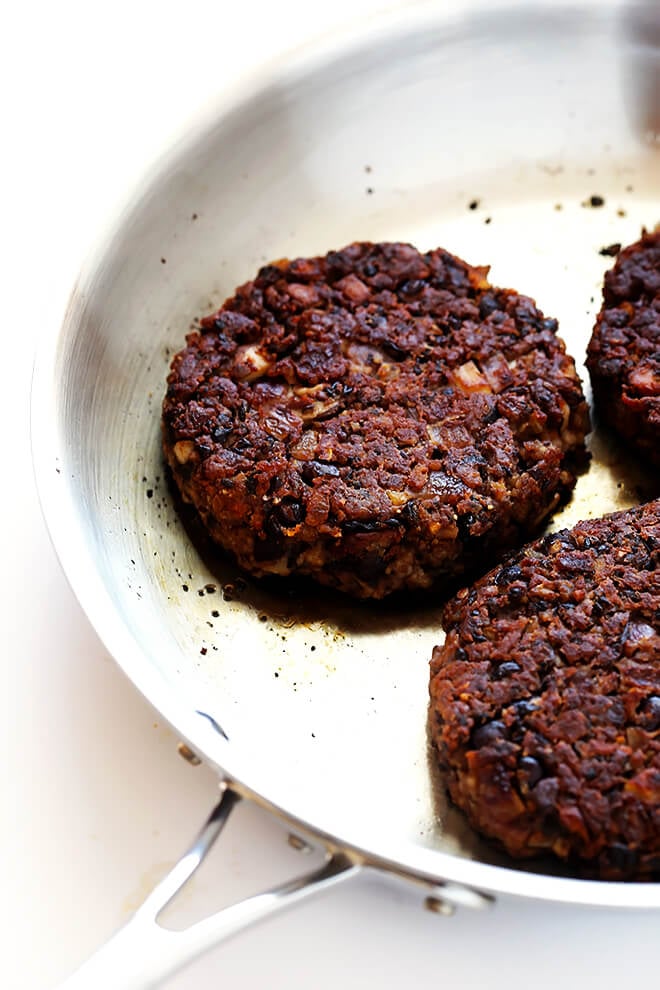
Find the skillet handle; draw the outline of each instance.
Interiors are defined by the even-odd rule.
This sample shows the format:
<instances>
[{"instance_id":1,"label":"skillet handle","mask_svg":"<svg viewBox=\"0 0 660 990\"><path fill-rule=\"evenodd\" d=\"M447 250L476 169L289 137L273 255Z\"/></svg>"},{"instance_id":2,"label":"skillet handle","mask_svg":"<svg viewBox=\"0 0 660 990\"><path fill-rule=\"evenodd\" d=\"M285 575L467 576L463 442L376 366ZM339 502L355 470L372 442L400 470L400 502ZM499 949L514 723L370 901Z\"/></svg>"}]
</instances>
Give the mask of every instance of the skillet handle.
<instances>
[{"instance_id":1,"label":"skillet handle","mask_svg":"<svg viewBox=\"0 0 660 990\"><path fill-rule=\"evenodd\" d=\"M313 894L320 893L359 872L361 867L342 854L329 855L324 865L312 872L223 909L181 931L167 929L158 924L159 915L192 876L211 848L240 797L223 781L220 800L192 846L125 925L69 978L60 985L59 990L150 990L216 944L260 920L294 905Z\"/></svg>"}]
</instances>

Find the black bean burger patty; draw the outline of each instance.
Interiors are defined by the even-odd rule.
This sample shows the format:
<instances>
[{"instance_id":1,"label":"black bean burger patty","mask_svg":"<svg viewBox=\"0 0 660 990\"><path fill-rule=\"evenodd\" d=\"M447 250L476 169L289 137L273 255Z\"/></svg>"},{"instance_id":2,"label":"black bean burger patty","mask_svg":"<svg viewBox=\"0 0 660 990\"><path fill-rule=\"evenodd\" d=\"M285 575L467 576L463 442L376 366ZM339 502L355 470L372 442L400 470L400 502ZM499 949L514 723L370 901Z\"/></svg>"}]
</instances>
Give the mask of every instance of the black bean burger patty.
<instances>
[{"instance_id":1,"label":"black bean burger patty","mask_svg":"<svg viewBox=\"0 0 660 990\"><path fill-rule=\"evenodd\" d=\"M187 347L173 358L163 410L163 450L182 495L195 506L210 536L256 576L301 574L359 597L380 598L395 590L426 588L436 579L453 576L522 541L574 488L576 467L583 459L588 413L574 364L557 335L557 321L545 318L530 298L489 285L486 268L475 268L440 249L423 255L406 243L356 243L322 257L280 261L266 266L187 338Z\"/></svg>"},{"instance_id":2,"label":"black bean burger patty","mask_svg":"<svg viewBox=\"0 0 660 990\"><path fill-rule=\"evenodd\" d=\"M605 276L602 306L588 348L587 366L590 373L597 410L602 419L656 465L660 466L660 228L653 233L645 233L638 242L626 248L620 253L614 266Z\"/></svg>"},{"instance_id":3,"label":"black bean burger patty","mask_svg":"<svg viewBox=\"0 0 660 990\"><path fill-rule=\"evenodd\" d=\"M549 851L607 879L660 878L660 500L641 507L580 523L575 528L551 534L514 554L471 587L462 591L444 608L446 642L434 651L431 667L431 732L451 796L481 833L497 840L511 856L526 857Z\"/></svg>"}]
</instances>

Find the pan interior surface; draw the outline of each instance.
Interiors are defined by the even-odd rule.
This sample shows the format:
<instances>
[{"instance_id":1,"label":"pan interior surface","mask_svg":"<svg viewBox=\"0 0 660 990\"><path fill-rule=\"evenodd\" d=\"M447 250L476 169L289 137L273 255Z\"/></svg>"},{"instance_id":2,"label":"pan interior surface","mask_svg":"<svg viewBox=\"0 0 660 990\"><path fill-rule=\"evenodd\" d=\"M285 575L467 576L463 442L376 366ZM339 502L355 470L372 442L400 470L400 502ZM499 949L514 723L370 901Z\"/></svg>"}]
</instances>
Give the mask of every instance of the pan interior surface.
<instances>
[{"instance_id":1,"label":"pan interior surface","mask_svg":"<svg viewBox=\"0 0 660 990\"><path fill-rule=\"evenodd\" d=\"M297 56L182 140L144 183L79 279L61 335L40 360L35 381L35 452L41 495L58 551L77 594L100 633L127 673L204 755L275 804L314 827L413 869L478 881L477 865L499 866L481 885L517 891L555 870L546 863L514 865L478 839L447 801L427 751L428 661L440 638L441 599L359 605L318 588L256 583L196 540L194 521L184 525L165 477L160 449L160 408L169 363L194 319L209 312L268 260L321 253L359 239L411 241L423 251L439 245L475 264L491 264L491 282L532 295L547 315L555 316L587 387L583 361L600 298L603 273L613 262L601 249L633 241L660 220L660 173L653 86L657 57L627 29L628 6L546 3L513 6L472 3L423 8L391 20L388 27L316 54ZM634 504L643 498L649 478L598 428L592 439L593 462L553 527ZM603 903L617 903L612 884L601 884ZM558 874L553 892L563 897L571 881Z\"/></svg>"}]
</instances>

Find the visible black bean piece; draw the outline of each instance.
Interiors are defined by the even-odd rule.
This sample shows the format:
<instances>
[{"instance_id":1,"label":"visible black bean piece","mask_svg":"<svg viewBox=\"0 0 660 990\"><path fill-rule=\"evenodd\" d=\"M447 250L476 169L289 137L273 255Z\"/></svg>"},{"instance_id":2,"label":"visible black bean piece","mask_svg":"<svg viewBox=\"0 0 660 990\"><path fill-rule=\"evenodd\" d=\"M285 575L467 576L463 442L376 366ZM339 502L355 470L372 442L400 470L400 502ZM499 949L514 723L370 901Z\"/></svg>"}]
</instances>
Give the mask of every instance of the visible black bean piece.
<instances>
[{"instance_id":1,"label":"visible black bean piece","mask_svg":"<svg viewBox=\"0 0 660 990\"><path fill-rule=\"evenodd\" d=\"M514 661L506 661L495 668L493 677L498 680L511 676L520 671L520 665Z\"/></svg>"},{"instance_id":2,"label":"visible black bean piece","mask_svg":"<svg viewBox=\"0 0 660 990\"><path fill-rule=\"evenodd\" d=\"M284 276L281 269L275 265L268 264L259 269L257 277L260 281L264 281L268 284L272 284Z\"/></svg>"},{"instance_id":3,"label":"visible black bean piece","mask_svg":"<svg viewBox=\"0 0 660 990\"><path fill-rule=\"evenodd\" d=\"M481 298L479 304L479 315L481 319L485 319L493 312L498 309L498 303L495 297L492 293L485 293Z\"/></svg>"},{"instance_id":4,"label":"visible black bean piece","mask_svg":"<svg viewBox=\"0 0 660 990\"><path fill-rule=\"evenodd\" d=\"M414 501L409 501L404 505L399 514L399 518L402 523L413 523L418 518L419 512L417 505Z\"/></svg>"},{"instance_id":5,"label":"visible black bean piece","mask_svg":"<svg viewBox=\"0 0 660 990\"><path fill-rule=\"evenodd\" d=\"M239 437L230 447L235 451L242 452L251 449L252 445L250 441L245 437Z\"/></svg>"},{"instance_id":6,"label":"visible black bean piece","mask_svg":"<svg viewBox=\"0 0 660 990\"><path fill-rule=\"evenodd\" d=\"M316 477L338 477L340 474L339 468L333 464L316 461L310 461L302 465L301 472L302 476L305 481L310 482Z\"/></svg>"},{"instance_id":7,"label":"visible black bean piece","mask_svg":"<svg viewBox=\"0 0 660 990\"><path fill-rule=\"evenodd\" d=\"M422 291L426 283L422 280L418 279L409 279L401 284L399 291L402 296L409 298L418 294Z\"/></svg>"},{"instance_id":8,"label":"visible black bean piece","mask_svg":"<svg viewBox=\"0 0 660 990\"><path fill-rule=\"evenodd\" d=\"M458 531L462 542L466 542L472 539L470 528L476 521L475 515L471 513L466 513L466 514L459 516L457 520Z\"/></svg>"},{"instance_id":9,"label":"visible black bean piece","mask_svg":"<svg viewBox=\"0 0 660 990\"><path fill-rule=\"evenodd\" d=\"M376 531L379 527L379 522L374 521L348 520L344 522L344 528L347 532L362 533L368 533Z\"/></svg>"},{"instance_id":10,"label":"visible black bean piece","mask_svg":"<svg viewBox=\"0 0 660 990\"><path fill-rule=\"evenodd\" d=\"M507 730L503 722L498 720L494 720L478 728L472 733L472 742L475 748L479 748L490 745L506 738Z\"/></svg>"},{"instance_id":11,"label":"visible black bean piece","mask_svg":"<svg viewBox=\"0 0 660 990\"><path fill-rule=\"evenodd\" d=\"M529 699L521 699L513 704L512 707L517 717L523 717L533 712L537 709L538 705L536 701Z\"/></svg>"},{"instance_id":12,"label":"visible black bean piece","mask_svg":"<svg viewBox=\"0 0 660 990\"><path fill-rule=\"evenodd\" d=\"M391 339L383 340L381 345L384 351L391 357L398 361L402 360L408 356L409 351Z\"/></svg>"},{"instance_id":13,"label":"visible black bean piece","mask_svg":"<svg viewBox=\"0 0 660 990\"><path fill-rule=\"evenodd\" d=\"M651 695L643 701L640 707L640 711L643 717L644 726L650 731L654 731L660 727L660 696L656 695Z\"/></svg>"},{"instance_id":14,"label":"visible black bean piece","mask_svg":"<svg viewBox=\"0 0 660 990\"><path fill-rule=\"evenodd\" d=\"M524 598L526 593L525 588L519 585L513 585L508 592L508 599L511 604L517 604L521 602Z\"/></svg>"},{"instance_id":15,"label":"visible black bean piece","mask_svg":"<svg viewBox=\"0 0 660 990\"><path fill-rule=\"evenodd\" d=\"M498 573L495 580L498 586L504 586L506 585L522 579L523 575L521 568L518 565L504 566Z\"/></svg>"},{"instance_id":16,"label":"visible black bean piece","mask_svg":"<svg viewBox=\"0 0 660 990\"><path fill-rule=\"evenodd\" d=\"M528 788L532 788L536 785L543 775L543 770L541 765L536 758L529 756L523 756L518 762L518 769L520 774L523 778Z\"/></svg>"}]
</instances>

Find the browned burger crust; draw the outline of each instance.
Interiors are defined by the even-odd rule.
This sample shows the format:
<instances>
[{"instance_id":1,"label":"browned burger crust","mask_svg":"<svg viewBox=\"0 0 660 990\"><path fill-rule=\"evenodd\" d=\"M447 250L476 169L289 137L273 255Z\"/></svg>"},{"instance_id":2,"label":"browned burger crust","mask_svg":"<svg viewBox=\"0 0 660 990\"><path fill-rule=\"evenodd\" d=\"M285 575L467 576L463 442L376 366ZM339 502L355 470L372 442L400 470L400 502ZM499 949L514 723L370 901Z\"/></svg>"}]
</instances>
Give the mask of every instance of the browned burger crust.
<instances>
[{"instance_id":1,"label":"browned burger crust","mask_svg":"<svg viewBox=\"0 0 660 990\"><path fill-rule=\"evenodd\" d=\"M625 439L632 442L643 455L660 466L660 229L652 233L644 233L640 241L626 248L620 253L614 266L605 276L603 295L604 300L588 348L587 366L590 372L596 406L601 418Z\"/></svg>"},{"instance_id":2,"label":"browned burger crust","mask_svg":"<svg viewBox=\"0 0 660 990\"><path fill-rule=\"evenodd\" d=\"M652 879L660 870L660 500L641 507L578 524L574 529L557 532L522 549L446 605L443 621L448 634L444 646L435 648L431 668L431 730L441 766L447 773L450 794L480 832L499 841L512 856L524 857L550 851L563 859L586 864L605 879Z\"/></svg>"},{"instance_id":3,"label":"browned burger crust","mask_svg":"<svg viewBox=\"0 0 660 990\"><path fill-rule=\"evenodd\" d=\"M410 245L357 243L327 256L268 264L187 338L187 347L173 359L163 411L163 447L182 496L194 504L212 538L234 554L241 566L256 575L298 573L360 597L380 598L395 590L428 587L435 579L449 578L522 541L574 487L576 465L583 459L588 413L574 365L556 334L557 322L544 317L529 298L489 285L486 268L475 268L440 249L422 255Z\"/></svg>"}]
</instances>

